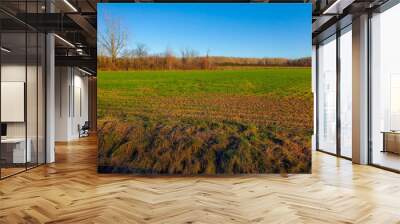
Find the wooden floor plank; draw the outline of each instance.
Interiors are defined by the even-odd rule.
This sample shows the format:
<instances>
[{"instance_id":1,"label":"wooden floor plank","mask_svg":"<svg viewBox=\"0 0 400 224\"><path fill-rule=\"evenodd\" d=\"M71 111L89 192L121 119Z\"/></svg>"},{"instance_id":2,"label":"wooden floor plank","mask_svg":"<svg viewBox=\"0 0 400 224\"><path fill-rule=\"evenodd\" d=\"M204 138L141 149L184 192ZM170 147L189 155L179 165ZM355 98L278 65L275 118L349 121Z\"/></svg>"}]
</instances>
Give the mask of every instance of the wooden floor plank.
<instances>
[{"instance_id":1,"label":"wooden floor plank","mask_svg":"<svg viewBox=\"0 0 400 224\"><path fill-rule=\"evenodd\" d=\"M96 169L97 148L95 137L90 137L75 142L56 144L56 163L40 167L0 181L0 223L400 223L400 175L368 166L355 165L348 161L318 152L313 152L313 173L309 175L304 174L285 177L278 175L262 175L215 177L147 177L131 175L105 174L97 174Z\"/></svg>"}]
</instances>

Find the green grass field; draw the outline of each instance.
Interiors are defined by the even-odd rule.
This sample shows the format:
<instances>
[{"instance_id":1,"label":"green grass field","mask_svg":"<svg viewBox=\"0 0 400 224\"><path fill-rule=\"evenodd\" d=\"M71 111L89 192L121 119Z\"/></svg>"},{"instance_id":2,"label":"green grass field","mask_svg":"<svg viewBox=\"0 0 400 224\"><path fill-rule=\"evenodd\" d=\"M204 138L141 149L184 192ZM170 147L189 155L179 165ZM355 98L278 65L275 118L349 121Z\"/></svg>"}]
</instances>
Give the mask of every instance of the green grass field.
<instances>
[{"instance_id":1,"label":"green grass field","mask_svg":"<svg viewBox=\"0 0 400 224\"><path fill-rule=\"evenodd\" d=\"M112 172L118 171L144 173L197 174L287 172L309 172L311 167L310 138L312 131L312 111L311 68L243 68L234 70L186 71L143 71L121 72L98 72L98 97L99 139L99 165Z\"/></svg>"},{"instance_id":2,"label":"green grass field","mask_svg":"<svg viewBox=\"0 0 400 224\"><path fill-rule=\"evenodd\" d=\"M99 72L99 88L102 92L107 93L107 91L118 91L125 92L124 96L174 96L206 94L222 94L245 95L263 95L271 93L281 96L301 96L310 97L311 72L311 68L248 68L250 69L227 70L216 70L206 71L202 70L196 71L146 71L124 72Z\"/></svg>"}]
</instances>

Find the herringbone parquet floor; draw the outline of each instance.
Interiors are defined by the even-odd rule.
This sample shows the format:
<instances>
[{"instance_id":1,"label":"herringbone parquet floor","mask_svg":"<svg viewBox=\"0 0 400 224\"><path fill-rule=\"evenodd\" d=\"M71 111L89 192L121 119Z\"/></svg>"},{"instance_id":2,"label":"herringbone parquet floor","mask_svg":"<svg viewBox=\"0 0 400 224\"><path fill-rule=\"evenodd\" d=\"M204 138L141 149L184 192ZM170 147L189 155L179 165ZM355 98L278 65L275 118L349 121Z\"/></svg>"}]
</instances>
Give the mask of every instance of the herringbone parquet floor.
<instances>
[{"instance_id":1,"label":"herringbone parquet floor","mask_svg":"<svg viewBox=\"0 0 400 224\"><path fill-rule=\"evenodd\" d=\"M57 145L57 163L40 167L10 178L0 181L0 223L158 223L373 223L400 223L400 175L367 166L353 165L348 161L317 152L313 154L313 175L291 175L287 177L272 175L220 177L140 177L129 175L100 175L96 173L96 138L87 138L81 141Z\"/></svg>"}]
</instances>

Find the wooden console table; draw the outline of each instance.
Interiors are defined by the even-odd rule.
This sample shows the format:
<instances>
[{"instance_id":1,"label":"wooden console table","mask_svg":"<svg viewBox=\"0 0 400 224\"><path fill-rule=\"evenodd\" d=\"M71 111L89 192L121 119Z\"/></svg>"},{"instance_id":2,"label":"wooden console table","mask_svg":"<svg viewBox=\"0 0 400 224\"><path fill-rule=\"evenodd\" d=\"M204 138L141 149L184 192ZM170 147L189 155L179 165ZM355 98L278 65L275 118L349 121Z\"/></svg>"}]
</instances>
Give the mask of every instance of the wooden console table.
<instances>
[{"instance_id":1,"label":"wooden console table","mask_svg":"<svg viewBox=\"0 0 400 224\"><path fill-rule=\"evenodd\" d=\"M400 131L385 131L380 133L383 133L383 148L382 152L389 152L393 153L400 154Z\"/></svg>"}]
</instances>

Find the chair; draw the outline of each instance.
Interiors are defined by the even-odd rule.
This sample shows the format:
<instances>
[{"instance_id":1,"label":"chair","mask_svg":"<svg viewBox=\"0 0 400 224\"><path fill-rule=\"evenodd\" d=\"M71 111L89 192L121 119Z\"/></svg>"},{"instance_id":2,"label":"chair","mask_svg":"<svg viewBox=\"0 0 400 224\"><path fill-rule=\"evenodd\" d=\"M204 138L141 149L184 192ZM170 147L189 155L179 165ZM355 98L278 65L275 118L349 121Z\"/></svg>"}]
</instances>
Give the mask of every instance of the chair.
<instances>
[{"instance_id":1,"label":"chair","mask_svg":"<svg viewBox=\"0 0 400 224\"><path fill-rule=\"evenodd\" d=\"M79 137L79 138L84 137L90 136L89 135L90 125L89 121L85 121L84 125L80 127L80 125L78 125Z\"/></svg>"}]
</instances>

